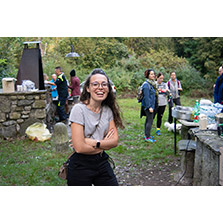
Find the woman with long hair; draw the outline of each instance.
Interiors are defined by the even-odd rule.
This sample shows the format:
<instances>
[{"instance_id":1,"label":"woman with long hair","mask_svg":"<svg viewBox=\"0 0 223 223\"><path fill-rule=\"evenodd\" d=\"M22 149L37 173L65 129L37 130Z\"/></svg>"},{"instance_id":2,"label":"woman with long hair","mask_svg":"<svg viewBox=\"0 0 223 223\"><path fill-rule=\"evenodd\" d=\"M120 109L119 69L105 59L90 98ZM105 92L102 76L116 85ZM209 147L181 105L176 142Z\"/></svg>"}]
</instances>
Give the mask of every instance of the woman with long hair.
<instances>
[{"instance_id":1,"label":"woman with long hair","mask_svg":"<svg viewBox=\"0 0 223 223\"><path fill-rule=\"evenodd\" d=\"M144 116L146 116L145 125L145 138L144 136L145 142L149 142L153 143L157 141L150 135L150 134L153 121L154 112L157 106L158 94L158 93L155 81L155 72L151 69L147 69L144 74L146 79L142 87L143 97L141 105L141 117Z\"/></svg>"},{"instance_id":2,"label":"woman with long hair","mask_svg":"<svg viewBox=\"0 0 223 223\"><path fill-rule=\"evenodd\" d=\"M71 156L68 168L67 184L70 186L88 186L92 185L99 186L119 186L115 175L108 161L109 157L105 151L115 147L118 145L118 127L124 128L120 115L120 111L111 87L109 81L109 79L102 69L94 69L88 77L85 82L80 99L80 103L76 104L72 109L70 116L72 141L73 146L76 152Z\"/></svg>"}]
</instances>

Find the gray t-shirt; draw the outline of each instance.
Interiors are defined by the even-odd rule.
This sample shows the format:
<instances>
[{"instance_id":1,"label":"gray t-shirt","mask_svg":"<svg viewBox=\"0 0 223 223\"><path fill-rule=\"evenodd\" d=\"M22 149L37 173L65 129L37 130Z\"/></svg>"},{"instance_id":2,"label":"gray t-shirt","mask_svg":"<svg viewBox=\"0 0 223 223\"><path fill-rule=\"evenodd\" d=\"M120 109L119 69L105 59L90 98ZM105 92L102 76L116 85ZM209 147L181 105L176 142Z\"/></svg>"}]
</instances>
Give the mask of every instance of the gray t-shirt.
<instances>
[{"instance_id":1,"label":"gray t-shirt","mask_svg":"<svg viewBox=\"0 0 223 223\"><path fill-rule=\"evenodd\" d=\"M172 98L175 99L181 96L179 94L178 88L182 88L180 81L177 80L177 78L175 82L174 83L171 79L169 80L170 84L170 93L172 94ZM179 82L179 86L178 85Z\"/></svg>"},{"instance_id":2,"label":"gray t-shirt","mask_svg":"<svg viewBox=\"0 0 223 223\"><path fill-rule=\"evenodd\" d=\"M165 92L161 93L159 91L158 100L159 104L157 105L162 106L168 105L167 104L167 94L166 92L164 93ZM168 88L167 84L163 82L160 84L159 85L157 81L156 83L157 85L157 89L160 89L164 90L168 89Z\"/></svg>"},{"instance_id":3,"label":"gray t-shirt","mask_svg":"<svg viewBox=\"0 0 223 223\"><path fill-rule=\"evenodd\" d=\"M96 113L90 110L86 105L82 103L79 103L74 105L71 111L69 119L70 121L84 126L84 137L87 138L91 138L99 140L101 140L105 137L108 132L109 128L109 124L113 119L113 114L111 109L107 106L103 106L102 108L101 119L100 116L101 109L99 113ZM99 123L99 124L96 130L96 125ZM94 132L92 136L90 135Z\"/></svg>"}]
</instances>

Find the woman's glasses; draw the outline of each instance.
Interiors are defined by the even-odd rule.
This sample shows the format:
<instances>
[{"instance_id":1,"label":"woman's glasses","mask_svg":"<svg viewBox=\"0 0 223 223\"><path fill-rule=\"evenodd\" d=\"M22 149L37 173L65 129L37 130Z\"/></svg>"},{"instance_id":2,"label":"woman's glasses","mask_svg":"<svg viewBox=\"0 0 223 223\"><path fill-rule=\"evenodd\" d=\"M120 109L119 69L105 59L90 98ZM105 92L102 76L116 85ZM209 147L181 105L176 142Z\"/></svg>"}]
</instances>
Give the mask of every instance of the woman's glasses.
<instances>
[{"instance_id":1,"label":"woman's glasses","mask_svg":"<svg viewBox=\"0 0 223 223\"><path fill-rule=\"evenodd\" d=\"M109 88L108 87L108 83L106 82L102 82L101 84L97 82L92 82L94 83L90 83L94 89L96 89L100 87L100 86L105 89Z\"/></svg>"}]
</instances>

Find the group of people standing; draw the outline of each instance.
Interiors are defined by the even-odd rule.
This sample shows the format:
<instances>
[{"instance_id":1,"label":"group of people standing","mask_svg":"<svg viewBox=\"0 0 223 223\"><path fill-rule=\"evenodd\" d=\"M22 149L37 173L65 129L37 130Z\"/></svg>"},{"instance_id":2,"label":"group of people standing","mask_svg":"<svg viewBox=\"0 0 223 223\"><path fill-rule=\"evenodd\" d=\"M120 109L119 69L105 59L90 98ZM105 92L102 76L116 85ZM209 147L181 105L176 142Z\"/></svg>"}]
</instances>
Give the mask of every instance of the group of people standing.
<instances>
[{"instance_id":1,"label":"group of people standing","mask_svg":"<svg viewBox=\"0 0 223 223\"><path fill-rule=\"evenodd\" d=\"M145 142L149 142L153 143L157 141L151 135L151 130L154 118L157 114L157 124L156 122L157 128L156 133L159 137L161 134L161 130L160 130L162 122L162 118L167 104L167 99L168 101L169 109L169 113L168 122L171 123L173 122L172 114L172 110L173 104L177 105L181 105L180 98L180 92L183 90L180 81L176 77L176 73L171 71L169 81L166 83L163 82L164 78L164 74L159 72L156 77L154 70L150 69L147 69L144 74L146 79L142 86L142 92L143 96L141 106L141 113L140 117L146 116L144 131L146 136L144 136Z\"/></svg>"},{"instance_id":2,"label":"group of people standing","mask_svg":"<svg viewBox=\"0 0 223 223\"><path fill-rule=\"evenodd\" d=\"M80 96L80 81L76 74L75 69L71 70L70 75L70 85L64 74L62 71L62 68L58 66L58 67L55 68L55 74L52 75L52 79L50 81L46 82L51 85L51 94L52 98L58 99L57 108L58 113L60 122L67 122L68 114L68 109L65 110L66 105L68 108L68 98L69 96L73 97L74 104L75 103L77 103ZM68 89L72 89L70 94Z\"/></svg>"}]
</instances>

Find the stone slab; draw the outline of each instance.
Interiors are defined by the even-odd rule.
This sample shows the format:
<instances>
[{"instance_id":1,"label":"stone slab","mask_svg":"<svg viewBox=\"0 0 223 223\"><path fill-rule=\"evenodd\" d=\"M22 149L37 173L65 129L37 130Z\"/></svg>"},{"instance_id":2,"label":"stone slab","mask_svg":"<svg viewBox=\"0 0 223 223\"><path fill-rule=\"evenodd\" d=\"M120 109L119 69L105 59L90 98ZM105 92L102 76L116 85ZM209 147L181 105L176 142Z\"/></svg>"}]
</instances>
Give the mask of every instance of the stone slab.
<instances>
[{"instance_id":1,"label":"stone slab","mask_svg":"<svg viewBox=\"0 0 223 223\"><path fill-rule=\"evenodd\" d=\"M0 137L7 138L15 138L17 134L16 125L11 125L13 126L9 126L2 128L0 128Z\"/></svg>"},{"instance_id":2,"label":"stone slab","mask_svg":"<svg viewBox=\"0 0 223 223\"><path fill-rule=\"evenodd\" d=\"M0 112L5 112L6 113L10 112L11 108L11 100L10 100L6 97L0 97L1 104L0 108Z\"/></svg>"}]
</instances>

